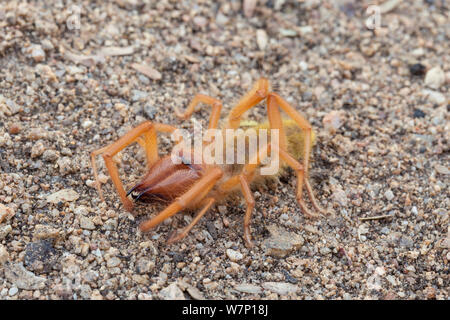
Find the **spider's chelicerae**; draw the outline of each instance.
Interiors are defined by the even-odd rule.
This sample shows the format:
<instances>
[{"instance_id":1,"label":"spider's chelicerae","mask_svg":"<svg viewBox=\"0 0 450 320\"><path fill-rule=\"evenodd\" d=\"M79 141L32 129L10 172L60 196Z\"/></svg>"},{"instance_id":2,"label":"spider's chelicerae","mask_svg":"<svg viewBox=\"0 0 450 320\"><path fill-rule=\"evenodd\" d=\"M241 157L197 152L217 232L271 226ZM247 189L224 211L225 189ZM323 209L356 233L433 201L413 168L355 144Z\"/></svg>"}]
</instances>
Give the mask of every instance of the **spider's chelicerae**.
<instances>
[{"instance_id":1,"label":"spider's chelicerae","mask_svg":"<svg viewBox=\"0 0 450 320\"><path fill-rule=\"evenodd\" d=\"M125 208L131 212L134 203L127 197L131 194L135 201L149 200L169 202L168 206L154 217L140 224L141 231L146 232L183 209L200 209L189 225L168 239L169 243L182 239L211 207L214 203L225 200L232 192L241 191L247 204L244 220L244 239L247 246L252 247L250 222L255 203L250 186L261 177L260 170L269 153L275 152L279 158L282 166L290 166L297 174L297 190L296 197L303 212L312 218L319 215L315 212L326 213L317 203L308 180L308 170L314 134L310 123L278 94L270 91L268 79L261 78L253 87L237 104L231 111L227 121L220 127L223 132L241 127L241 118L244 113L266 99L268 122L259 124L247 122L247 127L251 127L258 132L278 132L278 138L275 143L271 139L264 145L260 146L248 157L246 162L241 164L211 163L200 158L200 162L185 161L188 155L191 161L195 150L184 147L177 153L181 161L174 162L171 154L160 158L158 153L157 132L173 133L176 129L172 126L148 121L141 124L110 145L92 152L91 159L97 188L101 198L103 200L94 157L101 154L114 184ZM147 159L148 173L128 193L124 190L113 156L134 142L138 142L145 150ZM197 94L183 114L177 111L177 115L185 119L190 117L199 103L211 106L212 110L208 129L218 129L222 104L219 100L202 94ZM316 212L311 211L305 204L302 190L306 191ZM286 113L290 119L282 119L280 109ZM222 139L225 148L230 139ZM201 148L209 146L202 141ZM249 141L247 136L245 146Z\"/></svg>"}]
</instances>

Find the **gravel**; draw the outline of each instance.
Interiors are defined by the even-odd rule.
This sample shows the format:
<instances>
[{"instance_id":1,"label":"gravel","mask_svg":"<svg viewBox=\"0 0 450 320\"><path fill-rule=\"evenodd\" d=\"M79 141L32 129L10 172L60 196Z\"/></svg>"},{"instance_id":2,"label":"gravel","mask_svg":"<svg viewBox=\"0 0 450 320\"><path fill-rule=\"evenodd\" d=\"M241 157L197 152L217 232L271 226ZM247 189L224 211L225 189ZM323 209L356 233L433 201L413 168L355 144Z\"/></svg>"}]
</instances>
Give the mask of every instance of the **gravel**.
<instances>
[{"instance_id":1,"label":"gravel","mask_svg":"<svg viewBox=\"0 0 450 320\"><path fill-rule=\"evenodd\" d=\"M449 201L449 94L450 78L448 6L445 1L381 1L381 27L371 30L366 26L368 1L255 1L137 1L83 2L80 18L70 10L75 0L52 6L42 1L12 1L1 1L0 73L0 299L9 299L335 299L449 299L448 265L450 256ZM222 118L261 75L269 78L274 89L309 120L316 133L309 179L319 203L334 214L314 219L304 216L296 202L294 172L288 169L275 180L252 186L256 203L251 225L254 247L248 250L242 238L245 202L234 196L209 211L182 241L167 245L168 236L191 221L192 213L178 214L145 235L138 231L138 225L164 208L157 204L137 204L132 214L124 210L100 156L97 162L106 202L102 202L96 191L89 153L111 143L146 119L192 130L193 122L176 119L174 108L184 109L196 93L208 94L223 101ZM146 155L136 144L115 157L126 190L145 174ZM266 121L264 106L248 111L249 120ZM161 155L171 150L170 137L161 133L158 143ZM206 107L192 116L206 128L210 111Z\"/></svg>"},{"instance_id":2,"label":"gravel","mask_svg":"<svg viewBox=\"0 0 450 320\"><path fill-rule=\"evenodd\" d=\"M231 261L236 262L242 259L243 257L243 256L240 252L230 249L228 249L227 248L226 253L228 257Z\"/></svg>"}]
</instances>

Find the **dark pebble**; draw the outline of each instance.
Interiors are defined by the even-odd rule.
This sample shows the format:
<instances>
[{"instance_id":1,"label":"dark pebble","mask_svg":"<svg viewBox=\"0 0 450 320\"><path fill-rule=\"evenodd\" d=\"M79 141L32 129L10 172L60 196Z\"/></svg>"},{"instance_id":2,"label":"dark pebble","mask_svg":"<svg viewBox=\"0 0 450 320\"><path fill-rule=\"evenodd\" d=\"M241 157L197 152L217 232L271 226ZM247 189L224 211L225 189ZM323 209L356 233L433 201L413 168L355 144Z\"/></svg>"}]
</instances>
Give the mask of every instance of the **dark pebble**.
<instances>
[{"instance_id":1,"label":"dark pebble","mask_svg":"<svg viewBox=\"0 0 450 320\"><path fill-rule=\"evenodd\" d=\"M216 241L218 236L216 228L213 222L211 221L207 221L206 224L207 229L211 236Z\"/></svg>"},{"instance_id":2,"label":"dark pebble","mask_svg":"<svg viewBox=\"0 0 450 320\"><path fill-rule=\"evenodd\" d=\"M424 118L426 115L423 111L419 109L415 109L413 115L414 118Z\"/></svg>"},{"instance_id":3,"label":"dark pebble","mask_svg":"<svg viewBox=\"0 0 450 320\"><path fill-rule=\"evenodd\" d=\"M184 253L176 252L170 251L172 252L168 252L168 255L172 256L173 261L176 263L180 262L184 262L185 260L185 255Z\"/></svg>"},{"instance_id":4,"label":"dark pebble","mask_svg":"<svg viewBox=\"0 0 450 320\"><path fill-rule=\"evenodd\" d=\"M417 63L409 66L410 73L414 76L421 76L425 75L426 69L426 67L420 63Z\"/></svg>"},{"instance_id":5,"label":"dark pebble","mask_svg":"<svg viewBox=\"0 0 450 320\"><path fill-rule=\"evenodd\" d=\"M298 280L290 275L289 272L283 269L282 271L285 276L287 282L294 284L297 284L298 282Z\"/></svg>"},{"instance_id":6,"label":"dark pebble","mask_svg":"<svg viewBox=\"0 0 450 320\"><path fill-rule=\"evenodd\" d=\"M42 272L46 273L51 271L57 260L57 251L53 247L52 242L48 240L39 240L41 241L31 242L26 245L24 261L25 266L30 270L36 272Z\"/></svg>"}]
</instances>

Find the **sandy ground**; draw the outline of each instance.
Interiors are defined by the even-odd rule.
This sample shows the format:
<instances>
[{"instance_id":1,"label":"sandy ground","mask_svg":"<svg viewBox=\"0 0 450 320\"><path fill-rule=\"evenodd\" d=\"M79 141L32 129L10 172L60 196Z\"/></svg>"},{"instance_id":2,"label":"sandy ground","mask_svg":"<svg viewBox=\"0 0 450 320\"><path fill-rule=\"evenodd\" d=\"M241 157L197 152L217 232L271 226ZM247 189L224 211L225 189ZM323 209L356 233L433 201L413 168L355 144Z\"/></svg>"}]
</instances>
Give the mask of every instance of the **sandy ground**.
<instances>
[{"instance_id":1,"label":"sandy ground","mask_svg":"<svg viewBox=\"0 0 450 320\"><path fill-rule=\"evenodd\" d=\"M59 1L1 2L0 9L0 299L8 299L354 299L449 299L450 230L449 225L449 89L450 77L449 4L445 1L261 1L253 11L251 1L224 1L152 1L118 0L108 3ZM310 171L311 182L320 204L334 211L336 215L313 220L304 216L296 203L294 171L288 171L275 182L253 188L256 202L252 225L255 247L247 250L242 239L245 202L235 198L210 211L183 241L167 246L168 235L189 222L192 216L179 214L148 234L138 232L137 225L163 208L158 204L136 205L135 217L124 210L102 161L98 160L107 203L102 203L94 186L89 152L109 144L146 119L192 129L193 123L176 119L173 107L185 108L196 92L205 93L224 101L223 117L260 76L269 77L274 89L308 118L317 134ZM145 155L134 145L117 157L123 181L128 188L145 172ZM381 25L369 29L377 20L366 14L366 8L373 3L381 5ZM264 105L249 112L247 118L259 121L267 119ZM210 113L206 108L193 116L205 126ZM170 151L170 138L160 137L161 153ZM132 64L146 65L145 75Z\"/></svg>"}]
</instances>

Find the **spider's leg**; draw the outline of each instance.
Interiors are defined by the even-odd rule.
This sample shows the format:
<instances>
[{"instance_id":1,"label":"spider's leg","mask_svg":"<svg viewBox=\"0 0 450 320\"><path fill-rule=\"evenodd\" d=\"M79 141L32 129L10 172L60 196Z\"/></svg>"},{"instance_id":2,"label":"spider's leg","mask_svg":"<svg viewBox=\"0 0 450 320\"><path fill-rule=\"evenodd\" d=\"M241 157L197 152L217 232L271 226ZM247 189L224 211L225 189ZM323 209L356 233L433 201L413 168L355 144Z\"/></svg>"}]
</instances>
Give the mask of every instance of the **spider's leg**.
<instances>
[{"instance_id":1,"label":"spider's leg","mask_svg":"<svg viewBox=\"0 0 450 320\"><path fill-rule=\"evenodd\" d=\"M242 115L248 110L256 105L260 102L267 97L268 92L269 88L269 83L267 79L263 78L257 81L251 90L245 95L241 99L236 106L232 109L228 118L228 128L232 129L236 129L239 127Z\"/></svg>"},{"instance_id":2,"label":"spider's leg","mask_svg":"<svg viewBox=\"0 0 450 320\"><path fill-rule=\"evenodd\" d=\"M158 161L159 157L158 151L157 134L158 132L167 133L173 133L176 129L175 127L170 125L157 123L153 123L153 127L149 130L144 132L144 139L139 138L137 141L142 147L142 142L140 144L139 140L144 142L143 146L146 151L147 163L147 167L150 168Z\"/></svg>"},{"instance_id":3,"label":"spider's leg","mask_svg":"<svg viewBox=\"0 0 450 320\"><path fill-rule=\"evenodd\" d=\"M102 200L104 201L98 178L97 169L95 161L96 156L102 154L107 168L113 182L118 192L124 206L128 211L132 210L133 206L132 202L128 199L122 183L119 177L118 170L113 158L116 154L134 142L137 142L145 148L147 158L148 166L149 167L157 161L159 157L157 147L156 132L171 132L176 129L174 127L162 124L154 124L150 121L146 121L130 131L115 142L108 146L94 151L91 154L91 160L95 178L96 180L96 186ZM144 139L140 138L144 135Z\"/></svg>"},{"instance_id":4,"label":"spider's leg","mask_svg":"<svg viewBox=\"0 0 450 320\"><path fill-rule=\"evenodd\" d=\"M244 239L247 247L251 248L253 245L251 238L250 226L251 218L255 203L249 184L253 177L257 168L261 163L267 156L267 154L270 149L270 143L260 149L257 153L253 155L251 161L245 165L242 171L239 175L234 176L227 180L218 187L218 190L221 192L226 193L235 187L235 186L240 184L241 190L247 203L247 207L244 219Z\"/></svg>"},{"instance_id":5,"label":"spider's leg","mask_svg":"<svg viewBox=\"0 0 450 320\"><path fill-rule=\"evenodd\" d=\"M185 119L189 118L195 110L195 108L199 103L203 103L211 106L212 110L209 124L208 129L216 129L218 126L218 124L222 107L222 103L218 100L209 96L201 94L197 94L188 106L184 113L181 113L175 106L175 111L178 117Z\"/></svg>"},{"instance_id":6,"label":"spider's leg","mask_svg":"<svg viewBox=\"0 0 450 320\"><path fill-rule=\"evenodd\" d=\"M313 207L318 211L324 214L327 212L320 207L313 194L312 189L307 179L310 157L312 128L308 121L288 103L276 93L269 93L268 98L268 111L269 121L271 124L271 128L279 128L280 130L279 154L281 159L283 160L296 171L298 184L297 185L297 200L305 213L311 216L316 216L316 214L312 214L306 207L302 197L303 191L303 185L305 185ZM282 130L282 123L280 114L278 108L278 106L290 116L298 125L305 134L303 160L303 165L299 165L301 164L286 152L286 140L284 130Z\"/></svg>"},{"instance_id":7,"label":"spider's leg","mask_svg":"<svg viewBox=\"0 0 450 320\"><path fill-rule=\"evenodd\" d=\"M100 182L98 176L98 172L96 163L95 158L99 155L103 153L108 147L105 147L98 149L91 152L91 163L95 180L96 188L99 194L100 198L103 203L104 199L102 191Z\"/></svg>"},{"instance_id":8,"label":"spider's leg","mask_svg":"<svg viewBox=\"0 0 450 320\"><path fill-rule=\"evenodd\" d=\"M166 219L174 215L178 212L189 206L189 204L202 198L206 196L223 174L222 170L218 168L214 168L208 172L199 180L185 193L173 202L156 216L151 219L144 222L140 225L140 231L145 232L153 228L158 225Z\"/></svg>"},{"instance_id":9,"label":"spider's leg","mask_svg":"<svg viewBox=\"0 0 450 320\"><path fill-rule=\"evenodd\" d=\"M247 247L251 248L253 245L251 238L250 225L251 218L253 210L255 205L255 201L249 186L249 184L247 180L244 175L240 175L239 178L240 183L242 192L245 198L247 205L247 207L244 219L244 239L246 243Z\"/></svg>"},{"instance_id":10,"label":"spider's leg","mask_svg":"<svg viewBox=\"0 0 450 320\"><path fill-rule=\"evenodd\" d=\"M283 149L279 149L279 154L281 159L287 163L297 174L297 200L300 206L306 215L311 217L315 217L319 216L315 213L312 213L306 206L302 197L302 189L304 178L304 166L296 160ZM316 203L312 200L314 206L318 211L322 210ZM313 197L310 199L314 199Z\"/></svg>"},{"instance_id":11,"label":"spider's leg","mask_svg":"<svg viewBox=\"0 0 450 320\"><path fill-rule=\"evenodd\" d=\"M198 222L201 218L215 202L215 198L210 197L203 200L205 204L201 211L195 215L195 216L189 225L183 229L180 233L177 233L170 237L167 242L170 244L174 242L178 241L184 238L189 232Z\"/></svg>"}]
</instances>

